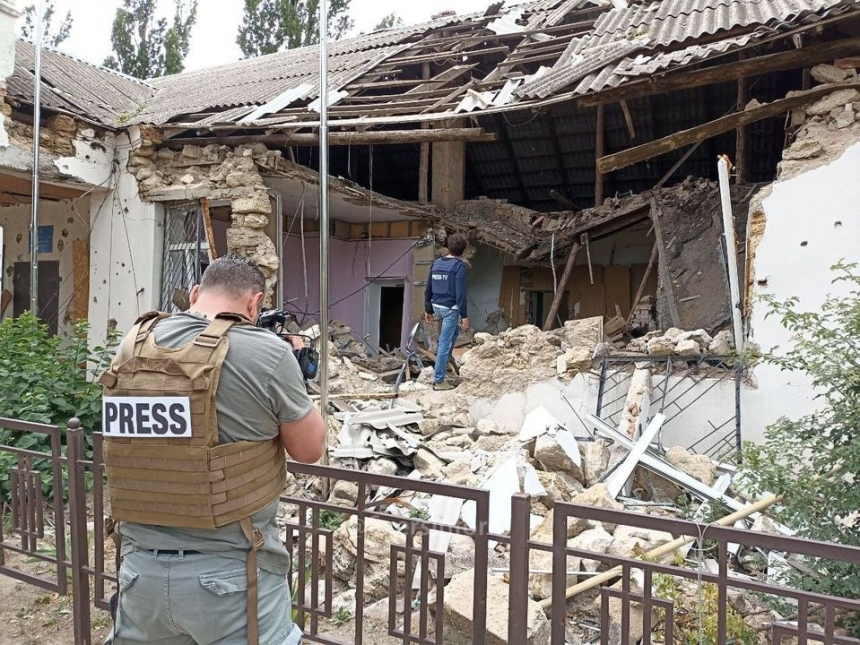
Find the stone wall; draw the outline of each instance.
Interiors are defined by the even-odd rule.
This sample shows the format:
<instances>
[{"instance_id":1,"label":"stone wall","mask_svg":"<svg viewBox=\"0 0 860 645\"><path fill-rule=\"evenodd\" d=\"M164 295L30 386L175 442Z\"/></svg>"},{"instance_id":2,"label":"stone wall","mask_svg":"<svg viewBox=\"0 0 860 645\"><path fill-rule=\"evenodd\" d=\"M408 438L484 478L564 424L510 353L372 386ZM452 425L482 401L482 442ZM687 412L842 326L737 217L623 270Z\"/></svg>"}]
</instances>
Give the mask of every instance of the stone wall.
<instances>
[{"instance_id":1,"label":"stone wall","mask_svg":"<svg viewBox=\"0 0 860 645\"><path fill-rule=\"evenodd\" d=\"M207 197L211 200L227 200L231 202L232 222L227 234L228 252L252 259L261 269L266 277L267 304L271 304L279 266L279 262L275 244L265 231L272 213L270 196L258 169L258 163L271 166L275 164L282 154L278 151L269 151L264 144L245 145L234 147L212 145L204 146L187 145L177 152L164 146L159 132L151 128L141 128L137 146L128 162L128 167L138 181L141 196L145 199L165 201L174 196L178 199Z\"/></svg>"}]
</instances>

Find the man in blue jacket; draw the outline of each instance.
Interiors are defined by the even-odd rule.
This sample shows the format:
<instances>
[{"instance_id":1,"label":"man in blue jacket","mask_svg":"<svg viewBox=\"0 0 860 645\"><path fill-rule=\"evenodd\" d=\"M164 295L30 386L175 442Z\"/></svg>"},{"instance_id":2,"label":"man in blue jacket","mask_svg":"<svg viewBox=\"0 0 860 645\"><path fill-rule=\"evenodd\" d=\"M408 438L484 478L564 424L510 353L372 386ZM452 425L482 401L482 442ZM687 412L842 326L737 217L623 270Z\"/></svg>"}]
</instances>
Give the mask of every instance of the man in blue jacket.
<instances>
[{"instance_id":1,"label":"man in blue jacket","mask_svg":"<svg viewBox=\"0 0 860 645\"><path fill-rule=\"evenodd\" d=\"M425 321L432 323L434 319L441 320L441 329L438 343L434 383L434 390L451 390L454 386L445 380L447 366L461 327L465 332L469 327L466 290L466 266L461 257L467 246L467 240L464 235L456 233L449 236L447 242L449 254L435 260L432 266L425 291Z\"/></svg>"}]
</instances>

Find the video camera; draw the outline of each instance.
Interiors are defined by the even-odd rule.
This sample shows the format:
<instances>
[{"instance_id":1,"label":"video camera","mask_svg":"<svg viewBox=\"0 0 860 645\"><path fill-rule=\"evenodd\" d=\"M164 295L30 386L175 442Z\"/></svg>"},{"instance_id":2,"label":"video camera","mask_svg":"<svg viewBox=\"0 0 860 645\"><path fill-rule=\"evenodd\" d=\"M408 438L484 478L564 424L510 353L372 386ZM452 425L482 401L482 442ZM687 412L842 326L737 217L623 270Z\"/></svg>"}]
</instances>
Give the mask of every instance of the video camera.
<instances>
[{"instance_id":1,"label":"video camera","mask_svg":"<svg viewBox=\"0 0 860 645\"><path fill-rule=\"evenodd\" d=\"M271 331L287 342L287 336L296 336L302 338L307 345L301 349L294 349L293 353L300 367L303 376L306 381L314 379L317 375L319 364L319 355L315 348L316 341L312 337L299 333L293 334L286 330L287 324L294 319L293 315L284 310L270 309L262 312L258 320L257 326Z\"/></svg>"}]
</instances>

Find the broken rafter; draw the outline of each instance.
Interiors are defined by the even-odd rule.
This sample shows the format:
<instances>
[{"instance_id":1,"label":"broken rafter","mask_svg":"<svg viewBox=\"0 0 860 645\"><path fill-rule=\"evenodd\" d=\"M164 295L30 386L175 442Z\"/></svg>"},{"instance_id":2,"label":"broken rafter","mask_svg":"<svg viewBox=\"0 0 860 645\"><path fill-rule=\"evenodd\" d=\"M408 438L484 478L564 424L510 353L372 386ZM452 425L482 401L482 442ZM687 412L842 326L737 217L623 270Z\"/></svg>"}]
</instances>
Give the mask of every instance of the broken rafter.
<instances>
[{"instance_id":1,"label":"broken rafter","mask_svg":"<svg viewBox=\"0 0 860 645\"><path fill-rule=\"evenodd\" d=\"M567 259L564 272L557 286L557 290L554 296L546 321L544 322L543 331L550 331L553 326L553 322L556 317L574 267L575 261L582 247L577 241L571 249Z\"/></svg>"},{"instance_id":2,"label":"broken rafter","mask_svg":"<svg viewBox=\"0 0 860 645\"><path fill-rule=\"evenodd\" d=\"M330 145L340 146L351 145L384 145L459 141L476 142L492 142L497 140L497 135L482 128L448 128L428 130L398 130L351 132L329 132ZM319 135L315 133L300 133L285 135L255 135L232 137L212 137L173 139L167 142L168 146L221 144L226 145L237 145L260 142L281 146L315 146L319 144Z\"/></svg>"},{"instance_id":3,"label":"broken rafter","mask_svg":"<svg viewBox=\"0 0 860 645\"><path fill-rule=\"evenodd\" d=\"M782 114L790 110L810 103L833 92L845 89L860 89L860 81L848 84L823 86L794 96L751 108L743 112L732 114L699 126L673 134L658 140L598 159L597 166L600 173L608 173L673 151L684 146L699 142L752 123Z\"/></svg>"},{"instance_id":4,"label":"broken rafter","mask_svg":"<svg viewBox=\"0 0 860 645\"><path fill-rule=\"evenodd\" d=\"M822 62L831 62L836 58L854 53L860 48L860 38L851 38L733 62L718 66L659 77L653 77L648 80L626 84L581 98L579 102L584 107L588 107L653 95L689 89L769 73L803 68Z\"/></svg>"}]
</instances>

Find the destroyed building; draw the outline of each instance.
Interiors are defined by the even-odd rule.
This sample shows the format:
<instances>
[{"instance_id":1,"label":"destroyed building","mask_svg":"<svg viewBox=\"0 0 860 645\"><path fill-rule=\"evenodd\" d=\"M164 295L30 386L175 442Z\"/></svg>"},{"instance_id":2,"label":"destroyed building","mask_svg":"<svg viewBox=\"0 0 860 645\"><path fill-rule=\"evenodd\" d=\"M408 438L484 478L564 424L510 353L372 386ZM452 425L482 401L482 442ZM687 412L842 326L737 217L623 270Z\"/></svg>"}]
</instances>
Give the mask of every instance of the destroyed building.
<instances>
[{"instance_id":1,"label":"destroyed building","mask_svg":"<svg viewBox=\"0 0 860 645\"><path fill-rule=\"evenodd\" d=\"M845 0L798 2L711 0L614 3L601 0L539 0L509 7L497 2L474 16L442 15L427 23L385 30L333 43L331 50L331 317L367 350L399 353L421 313L425 276L448 231L463 231L470 237L470 317L476 332L494 334L525 325L562 329L568 320L601 318L614 355L692 358L713 352L705 339L663 342L667 330L704 331L712 340L731 328L733 310L743 316L742 344L768 350L789 340L757 296L800 297L804 306L815 307L831 288L829 267L841 258L856 258L856 183L849 179L858 171L860 2ZM318 51L310 47L154 80L132 79L48 49L43 60L42 179L39 241L42 314L56 332L87 316L98 340L110 325L123 330L144 310L180 308L210 258L230 251L252 256L266 271L272 303L294 311L304 327L318 319ZM0 103L0 223L4 234L3 316L20 314L29 302L28 263L34 48L18 39ZM756 439L777 414L805 412L812 406L810 386L803 377L758 364L739 378L722 378L703 404L720 411L737 399L744 438ZM734 166L730 189L741 290L732 302L717 169L720 154ZM563 352L554 339L545 353L548 362L523 387L557 377ZM598 398L598 380L582 377L586 401ZM516 406L519 420L537 404L527 398ZM493 342L472 351L495 353ZM584 364L571 354L564 367ZM734 352L734 337L719 353Z\"/></svg>"}]
</instances>

